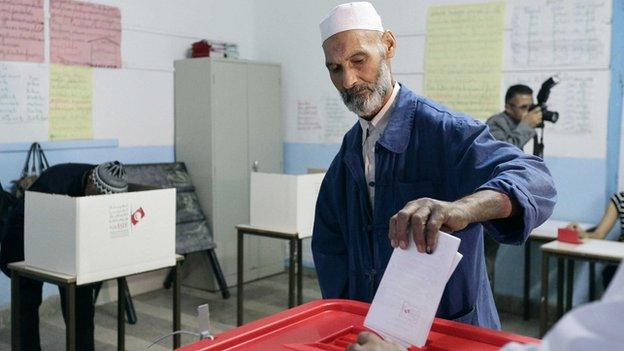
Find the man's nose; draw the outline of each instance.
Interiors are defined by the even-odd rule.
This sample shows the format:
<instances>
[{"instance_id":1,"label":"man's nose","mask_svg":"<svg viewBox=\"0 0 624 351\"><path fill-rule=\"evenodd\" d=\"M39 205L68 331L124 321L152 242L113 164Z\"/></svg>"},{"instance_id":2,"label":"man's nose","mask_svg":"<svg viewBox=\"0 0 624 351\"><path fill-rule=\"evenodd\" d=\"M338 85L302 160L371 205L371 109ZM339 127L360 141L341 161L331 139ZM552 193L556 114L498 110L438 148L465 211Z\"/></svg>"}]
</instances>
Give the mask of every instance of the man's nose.
<instances>
[{"instance_id":1,"label":"man's nose","mask_svg":"<svg viewBox=\"0 0 624 351\"><path fill-rule=\"evenodd\" d=\"M349 89L356 85L357 80L357 76L353 70L347 69L346 69L344 73L343 80L343 88L345 89Z\"/></svg>"}]
</instances>

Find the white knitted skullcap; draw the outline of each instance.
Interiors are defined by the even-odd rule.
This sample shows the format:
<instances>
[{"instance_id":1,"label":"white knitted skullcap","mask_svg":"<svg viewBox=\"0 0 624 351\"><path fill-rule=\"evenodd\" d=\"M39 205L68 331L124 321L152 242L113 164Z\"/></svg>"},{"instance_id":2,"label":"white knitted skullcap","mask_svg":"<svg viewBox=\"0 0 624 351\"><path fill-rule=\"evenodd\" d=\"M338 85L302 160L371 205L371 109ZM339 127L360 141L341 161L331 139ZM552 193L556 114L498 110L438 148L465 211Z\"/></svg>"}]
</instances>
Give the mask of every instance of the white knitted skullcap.
<instances>
[{"instance_id":1,"label":"white knitted skullcap","mask_svg":"<svg viewBox=\"0 0 624 351\"><path fill-rule=\"evenodd\" d=\"M333 35L344 31L356 29L374 30L384 32L381 19L374 7L368 2L354 2L335 6L321 22L319 26L321 34L321 43Z\"/></svg>"}]
</instances>

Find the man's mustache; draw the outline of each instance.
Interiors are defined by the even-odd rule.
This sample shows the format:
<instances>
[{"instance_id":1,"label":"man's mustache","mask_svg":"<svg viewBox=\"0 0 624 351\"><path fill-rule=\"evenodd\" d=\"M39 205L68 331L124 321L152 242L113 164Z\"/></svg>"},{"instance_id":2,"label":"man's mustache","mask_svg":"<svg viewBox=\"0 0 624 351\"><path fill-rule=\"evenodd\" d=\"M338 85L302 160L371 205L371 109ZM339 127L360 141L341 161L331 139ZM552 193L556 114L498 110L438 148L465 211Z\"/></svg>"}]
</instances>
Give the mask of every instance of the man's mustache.
<instances>
[{"instance_id":1,"label":"man's mustache","mask_svg":"<svg viewBox=\"0 0 624 351\"><path fill-rule=\"evenodd\" d=\"M368 91L372 94L375 90L373 85L363 84L360 85L356 85L352 87L341 92L341 94L346 101L351 101L360 93L364 91Z\"/></svg>"}]
</instances>

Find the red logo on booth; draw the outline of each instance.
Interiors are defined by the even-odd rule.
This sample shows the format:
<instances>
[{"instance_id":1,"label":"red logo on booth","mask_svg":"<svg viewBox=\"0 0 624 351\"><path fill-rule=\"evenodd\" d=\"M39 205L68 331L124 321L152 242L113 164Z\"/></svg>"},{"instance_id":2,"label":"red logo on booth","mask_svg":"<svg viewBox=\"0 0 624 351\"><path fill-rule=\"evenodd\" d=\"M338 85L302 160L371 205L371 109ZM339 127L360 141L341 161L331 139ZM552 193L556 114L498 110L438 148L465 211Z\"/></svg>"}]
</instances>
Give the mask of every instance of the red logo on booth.
<instances>
[{"instance_id":1,"label":"red logo on booth","mask_svg":"<svg viewBox=\"0 0 624 351\"><path fill-rule=\"evenodd\" d=\"M141 206L140 208L135 211L131 216L131 221L132 225L136 225L145 217L145 213Z\"/></svg>"}]
</instances>

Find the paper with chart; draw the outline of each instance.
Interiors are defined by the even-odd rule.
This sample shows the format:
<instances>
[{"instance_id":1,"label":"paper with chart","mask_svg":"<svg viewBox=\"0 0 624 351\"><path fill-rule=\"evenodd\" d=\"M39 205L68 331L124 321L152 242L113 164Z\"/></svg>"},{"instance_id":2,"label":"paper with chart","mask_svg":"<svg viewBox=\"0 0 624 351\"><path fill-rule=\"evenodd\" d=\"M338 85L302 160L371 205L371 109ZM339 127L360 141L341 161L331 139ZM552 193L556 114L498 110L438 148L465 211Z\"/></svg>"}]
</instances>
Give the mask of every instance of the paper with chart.
<instances>
[{"instance_id":1,"label":"paper with chart","mask_svg":"<svg viewBox=\"0 0 624 351\"><path fill-rule=\"evenodd\" d=\"M512 8L511 25L511 36L508 44L507 67L514 70L530 69L548 67L608 67L610 58L611 8L611 0L584 0L544 1L517 1Z\"/></svg>"},{"instance_id":2,"label":"paper with chart","mask_svg":"<svg viewBox=\"0 0 624 351\"><path fill-rule=\"evenodd\" d=\"M365 320L364 325L377 332L385 338L405 347L412 345L421 347L425 344L446 284L461 259L462 255L457 252L461 239L440 231L438 245L433 254L420 253L412 242L407 250L395 249L391 257L381 282Z\"/></svg>"},{"instance_id":3,"label":"paper with chart","mask_svg":"<svg viewBox=\"0 0 624 351\"><path fill-rule=\"evenodd\" d=\"M556 72L561 82L552 89L547 105L550 110L559 112L559 121L555 124L546 122L544 140L545 146L545 156L566 157L601 158L606 157L607 149L607 127L609 100L608 90L610 83L610 72L606 70L594 70L580 71L552 72L526 72L508 73L505 77L505 86L510 86L514 84L526 84L534 90L536 96L543 81ZM525 151L530 152L533 148L525 147Z\"/></svg>"}]
</instances>

